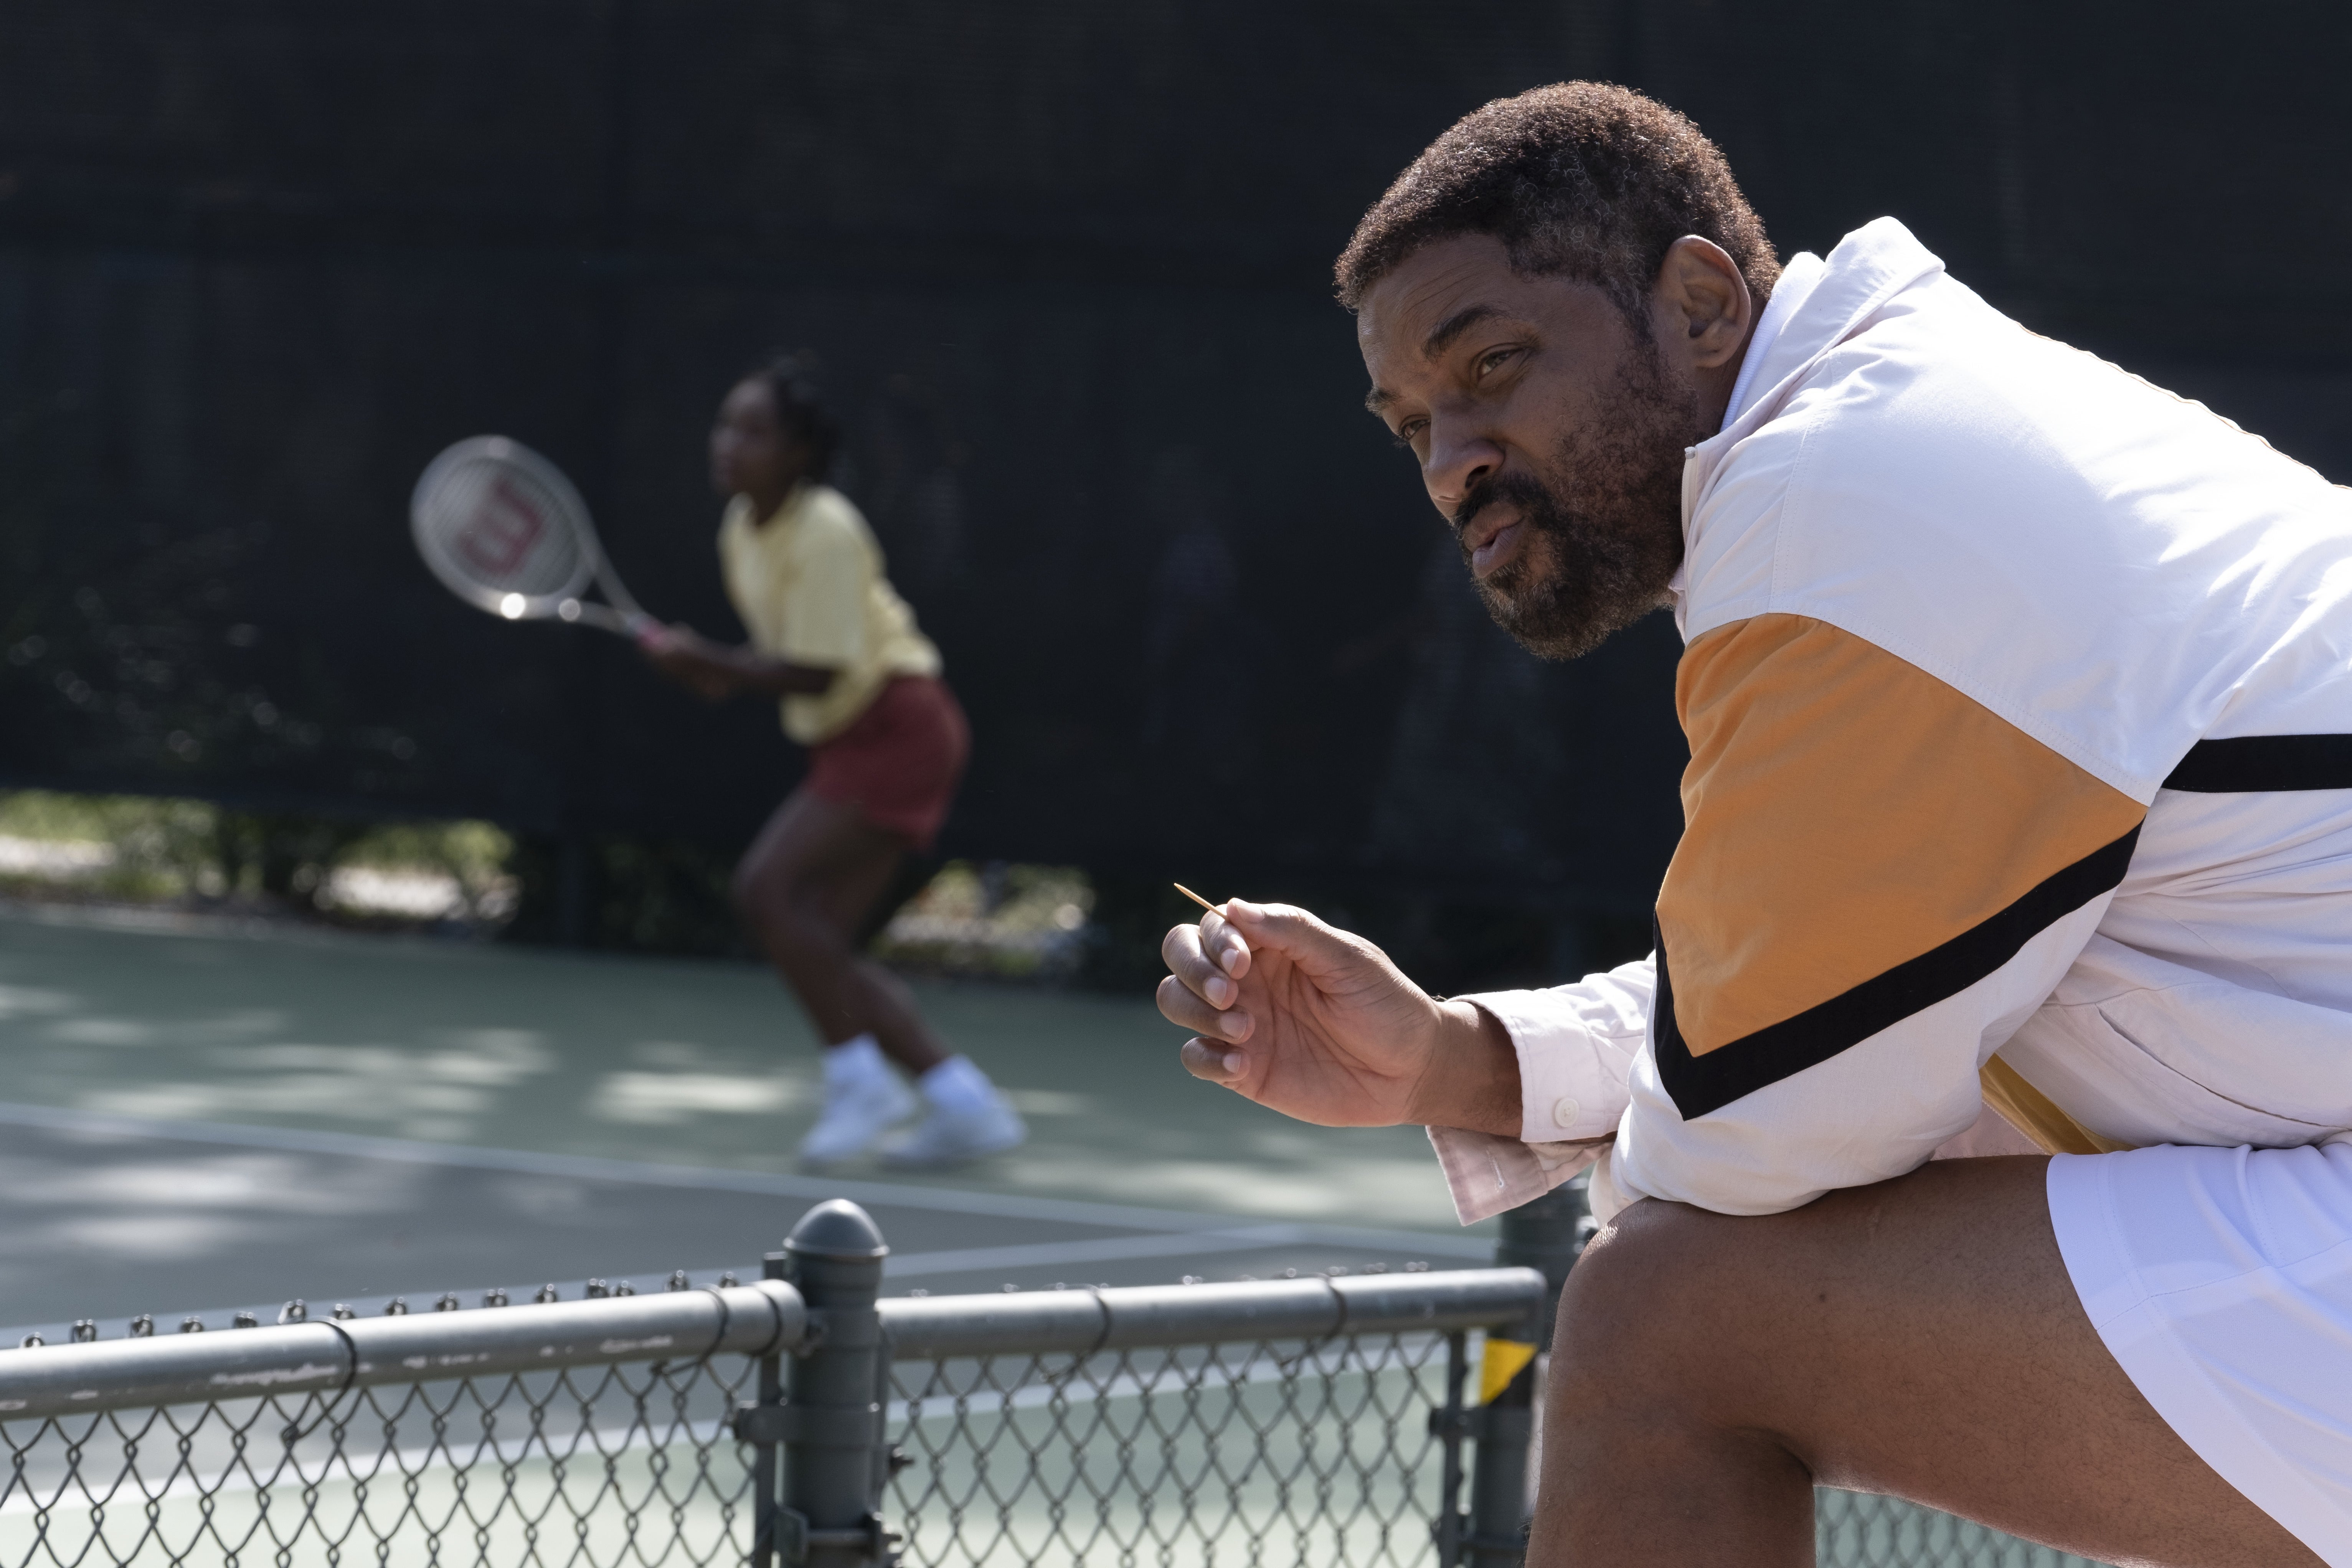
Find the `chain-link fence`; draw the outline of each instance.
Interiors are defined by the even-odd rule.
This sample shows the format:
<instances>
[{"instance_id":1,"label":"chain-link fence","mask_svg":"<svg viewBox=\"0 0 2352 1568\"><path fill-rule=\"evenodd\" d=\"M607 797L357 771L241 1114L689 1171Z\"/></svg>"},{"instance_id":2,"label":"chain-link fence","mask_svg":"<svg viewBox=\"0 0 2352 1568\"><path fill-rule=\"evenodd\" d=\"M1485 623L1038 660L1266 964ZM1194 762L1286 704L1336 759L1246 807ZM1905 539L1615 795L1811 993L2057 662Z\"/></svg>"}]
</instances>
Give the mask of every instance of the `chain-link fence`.
<instances>
[{"instance_id":1,"label":"chain-link fence","mask_svg":"<svg viewBox=\"0 0 2352 1568\"><path fill-rule=\"evenodd\" d=\"M0 1563L58 1564L626 1562L652 1565L740 1563L754 1509L750 1478L727 1424L758 1352L798 1338L804 1315L788 1288L759 1287L133 1339L10 1352L0 1370L0 1437L9 1467L0 1495Z\"/></svg>"},{"instance_id":2,"label":"chain-link fence","mask_svg":"<svg viewBox=\"0 0 2352 1568\"><path fill-rule=\"evenodd\" d=\"M0 1568L166 1564L520 1563L652 1568L718 1563L799 1568L1013 1568L1016 1565L1365 1564L1365 1568L1505 1568L1522 1558L1538 1328L1576 1248L1576 1209L1567 1199L1533 1205L1506 1233L1500 1268L877 1300L885 1247L864 1213L839 1202L812 1210L761 1280L526 1305L406 1313L162 1335L139 1319L127 1337L0 1353ZM1840 1568L2053 1568L2076 1561L1892 1500L1822 1493L1819 1562Z\"/></svg>"},{"instance_id":3,"label":"chain-link fence","mask_svg":"<svg viewBox=\"0 0 2352 1568\"><path fill-rule=\"evenodd\" d=\"M1002 1568L1035 1563L1188 1563L1232 1556L1244 1562L1411 1566L1427 1562L1448 1484L1428 1413L1444 1408L1462 1357L1459 1336L1380 1334L1330 1340L1140 1349L1094 1355L1017 1355L901 1363L893 1367L893 1434L909 1463L890 1493L890 1514L905 1535L905 1558L922 1568Z\"/></svg>"},{"instance_id":4,"label":"chain-link fence","mask_svg":"<svg viewBox=\"0 0 2352 1568\"><path fill-rule=\"evenodd\" d=\"M1819 1568L2101 1568L2084 1559L2013 1538L1978 1524L1895 1499L1822 1489L1816 1491L1816 1562Z\"/></svg>"}]
</instances>

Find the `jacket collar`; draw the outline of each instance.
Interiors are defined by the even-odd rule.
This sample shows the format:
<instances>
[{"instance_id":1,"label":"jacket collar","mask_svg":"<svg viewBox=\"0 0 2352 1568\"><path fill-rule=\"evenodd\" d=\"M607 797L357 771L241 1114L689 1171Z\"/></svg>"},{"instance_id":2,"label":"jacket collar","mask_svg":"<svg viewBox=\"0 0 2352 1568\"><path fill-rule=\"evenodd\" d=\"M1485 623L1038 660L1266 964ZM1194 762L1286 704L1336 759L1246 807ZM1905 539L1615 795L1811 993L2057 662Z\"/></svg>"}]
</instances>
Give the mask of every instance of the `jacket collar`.
<instances>
[{"instance_id":1,"label":"jacket collar","mask_svg":"<svg viewBox=\"0 0 2352 1568\"><path fill-rule=\"evenodd\" d=\"M1895 218L1884 216L1847 235L1824 260L1804 253L1791 261L1789 271L1819 269L1805 294L1779 323L1778 333L1750 345L1761 357L1753 366L1744 364L1738 382L1745 395L1721 432L1687 450L1683 488L1685 560L1695 542L1691 535L1697 500L1735 447L1780 415L1797 384L1822 358L1858 331L1897 294L1943 271L1943 263ZM1671 585L1680 621L1685 576L1678 571Z\"/></svg>"}]
</instances>

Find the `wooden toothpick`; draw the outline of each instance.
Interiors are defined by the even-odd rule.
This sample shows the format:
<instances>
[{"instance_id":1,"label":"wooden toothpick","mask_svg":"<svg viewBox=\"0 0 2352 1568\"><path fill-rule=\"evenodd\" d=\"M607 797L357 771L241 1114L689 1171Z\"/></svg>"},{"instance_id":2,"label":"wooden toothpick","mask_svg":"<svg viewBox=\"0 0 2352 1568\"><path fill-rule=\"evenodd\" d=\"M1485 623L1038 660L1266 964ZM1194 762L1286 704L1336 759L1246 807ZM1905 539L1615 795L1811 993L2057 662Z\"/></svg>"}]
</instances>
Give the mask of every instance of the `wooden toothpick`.
<instances>
[{"instance_id":1,"label":"wooden toothpick","mask_svg":"<svg viewBox=\"0 0 2352 1568\"><path fill-rule=\"evenodd\" d=\"M1180 883L1171 883L1178 891L1205 910L1217 914L1223 919L1223 911L1204 898Z\"/></svg>"}]
</instances>

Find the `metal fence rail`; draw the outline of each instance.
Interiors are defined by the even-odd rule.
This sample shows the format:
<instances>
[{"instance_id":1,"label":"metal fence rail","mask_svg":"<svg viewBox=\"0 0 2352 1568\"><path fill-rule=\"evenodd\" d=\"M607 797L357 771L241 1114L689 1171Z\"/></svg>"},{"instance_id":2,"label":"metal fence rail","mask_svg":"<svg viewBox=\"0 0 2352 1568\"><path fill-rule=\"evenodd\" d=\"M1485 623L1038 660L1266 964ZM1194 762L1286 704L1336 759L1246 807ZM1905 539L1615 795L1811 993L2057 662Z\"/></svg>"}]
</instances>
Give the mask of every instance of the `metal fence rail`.
<instances>
[{"instance_id":1,"label":"metal fence rail","mask_svg":"<svg viewBox=\"0 0 2352 1568\"><path fill-rule=\"evenodd\" d=\"M877 1301L885 1246L865 1213L840 1201L810 1211L760 1281L638 1295L125 1339L0 1352L0 1568L168 1564L518 1563L641 1568L748 1563L762 1568L1010 1568L1016 1565L1367 1564L1367 1568L1505 1568L1523 1557L1532 1396L1549 1302L1574 1256L1575 1207L1562 1197L1532 1206L1507 1230L1503 1258L1538 1267ZM1820 1560L1837 1568L2046 1568L2074 1560L1888 1500L1822 1493Z\"/></svg>"}]
</instances>

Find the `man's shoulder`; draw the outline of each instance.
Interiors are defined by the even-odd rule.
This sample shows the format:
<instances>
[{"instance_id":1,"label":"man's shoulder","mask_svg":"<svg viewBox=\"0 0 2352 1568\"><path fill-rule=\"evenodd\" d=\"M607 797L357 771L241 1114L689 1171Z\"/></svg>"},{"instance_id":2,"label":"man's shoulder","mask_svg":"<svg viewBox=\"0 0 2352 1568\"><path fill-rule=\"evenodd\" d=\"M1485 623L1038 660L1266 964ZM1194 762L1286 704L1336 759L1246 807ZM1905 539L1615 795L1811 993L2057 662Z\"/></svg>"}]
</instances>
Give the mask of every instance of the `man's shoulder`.
<instances>
[{"instance_id":1,"label":"man's shoulder","mask_svg":"<svg viewBox=\"0 0 2352 1568\"><path fill-rule=\"evenodd\" d=\"M1767 612L1816 617L1861 637L1963 691L2124 791L2147 799L2181 753L2229 708L2245 675L2305 630L2296 616L2345 599L2346 494L2211 412L2080 351L2033 334L1940 279L1822 354L1759 426L1718 456L1694 505L1684 623L1688 637ZM2253 600L2215 592L2215 584L2262 578L2291 590ZM2352 605L2326 612L2352 635Z\"/></svg>"}]
</instances>

